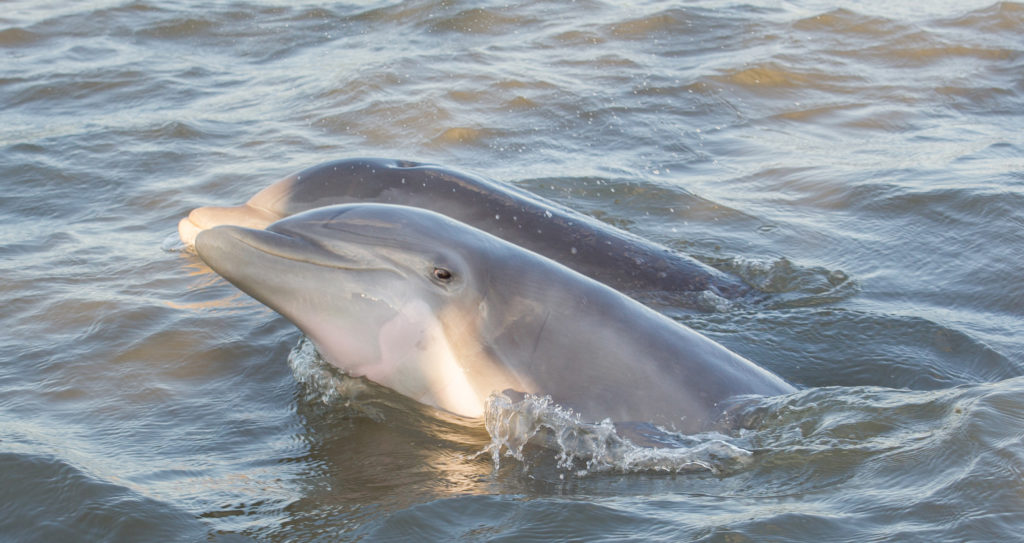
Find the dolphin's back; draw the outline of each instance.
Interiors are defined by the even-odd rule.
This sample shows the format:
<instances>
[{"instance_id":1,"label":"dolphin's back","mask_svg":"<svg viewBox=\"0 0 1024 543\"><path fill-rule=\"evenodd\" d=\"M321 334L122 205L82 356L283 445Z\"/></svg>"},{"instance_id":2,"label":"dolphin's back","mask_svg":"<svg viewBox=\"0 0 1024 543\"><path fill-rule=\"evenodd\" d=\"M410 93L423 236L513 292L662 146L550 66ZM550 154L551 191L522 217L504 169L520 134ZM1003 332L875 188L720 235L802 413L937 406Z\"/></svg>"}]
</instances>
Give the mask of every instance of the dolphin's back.
<instances>
[{"instance_id":1,"label":"dolphin's back","mask_svg":"<svg viewBox=\"0 0 1024 543\"><path fill-rule=\"evenodd\" d=\"M741 280L689 257L513 186L435 165L389 159L359 158L337 160L312 167L286 178L256 194L246 205L284 217L326 205L369 202L403 205L435 211L552 259L612 287L629 292L696 292L710 290L729 299L740 296L751 290Z\"/></svg>"}]
</instances>

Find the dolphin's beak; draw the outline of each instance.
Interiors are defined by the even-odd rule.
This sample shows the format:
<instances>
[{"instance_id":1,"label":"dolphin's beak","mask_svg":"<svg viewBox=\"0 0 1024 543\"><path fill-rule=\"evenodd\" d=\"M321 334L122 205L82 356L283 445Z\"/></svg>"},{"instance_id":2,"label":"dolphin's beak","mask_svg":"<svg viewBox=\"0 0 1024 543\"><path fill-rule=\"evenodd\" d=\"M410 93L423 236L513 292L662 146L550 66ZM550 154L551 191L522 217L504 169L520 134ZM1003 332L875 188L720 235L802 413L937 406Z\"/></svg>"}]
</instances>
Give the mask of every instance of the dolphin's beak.
<instances>
[{"instance_id":1,"label":"dolphin's beak","mask_svg":"<svg viewBox=\"0 0 1024 543\"><path fill-rule=\"evenodd\" d=\"M316 263L311 257L318 252L314 246L301 240L273 232L239 226L228 226L224 225L206 229L196 237L196 251L205 261L209 257L215 259L226 253L239 252L249 248L265 254L302 262Z\"/></svg>"},{"instance_id":2,"label":"dolphin's beak","mask_svg":"<svg viewBox=\"0 0 1024 543\"><path fill-rule=\"evenodd\" d=\"M381 356L376 336L384 325L396 317L394 298L401 300L400 289L392 288L401 281L387 281L396 273L373 258L373 254L358 247L338 246L328 250L313 240L294 234L230 226L219 226L199 233L194 246L200 258L218 274L244 292L288 319L312 339L326 359L341 367L365 373Z\"/></svg>"},{"instance_id":3,"label":"dolphin's beak","mask_svg":"<svg viewBox=\"0 0 1024 543\"><path fill-rule=\"evenodd\" d=\"M253 260L259 254L323 267L345 269L365 269L370 265L354 254L343 255L335 251L329 251L312 242L296 237L268 230L263 230L233 226L220 226L207 230L201 231L196 238L196 250L200 257L220 273L220 268L215 264L226 259Z\"/></svg>"},{"instance_id":4,"label":"dolphin's beak","mask_svg":"<svg viewBox=\"0 0 1024 543\"><path fill-rule=\"evenodd\" d=\"M335 273L339 270L364 270L373 268L365 263L328 251L309 241L276 232L231 226L219 226L199 233L195 246L198 256L218 274L240 289L288 318L306 331L304 316L319 314L311 307L319 307L329 295L327 285L339 278Z\"/></svg>"},{"instance_id":5,"label":"dolphin's beak","mask_svg":"<svg viewBox=\"0 0 1024 543\"><path fill-rule=\"evenodd\" d=\"M248 259L243 255L254 250L258 253L298 261L307 261L313 247L309 244L291 237L268 231L232 226L218 226L213 228L200 231L195 240L196 251L202 259L217 270L217 266L212 264L227 258L236 258Z\"/></svg>"},{"instance_id":6,"label":"dolphin's beak","mask_svg":"<svg viewBox=\"0 0 1024 543\"><path fill-rule=\"evenodd\" d=\"M246 204L238 206L228 207L209 206L197 208L191 211L187 217L180 220L178 227L179 235L183 243L190 246L194 246L199 233L212 228L223 225L234 225L257 229L262 229L282 217L271 212Z\"/></svg>"}]
</instances>

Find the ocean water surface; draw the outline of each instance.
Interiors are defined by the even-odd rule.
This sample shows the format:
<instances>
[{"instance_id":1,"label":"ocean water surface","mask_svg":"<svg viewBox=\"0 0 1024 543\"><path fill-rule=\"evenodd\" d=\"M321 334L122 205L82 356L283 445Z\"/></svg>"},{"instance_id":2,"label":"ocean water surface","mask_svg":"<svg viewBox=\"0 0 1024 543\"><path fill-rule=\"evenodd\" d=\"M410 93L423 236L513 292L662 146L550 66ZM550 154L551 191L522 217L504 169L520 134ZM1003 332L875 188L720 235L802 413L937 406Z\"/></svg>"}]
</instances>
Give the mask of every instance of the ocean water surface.
<instances>
[{"instance_id":1,"label":"ocean water surface","mask_svg":"<svg viewBox=\"0 0 1024 543\"><path fill-rule=\"evenodd\" d=\"M1 541L1008 541L1024 531L1024 3L1011 1L865 2L784 1L604 2L189 2L14 2L0 16L0 537ZM661 453L631 447L549 405L496 398L486 422L441 413L326 367L292 325L225 282L174 242L176 222L195 206L236 204L285 175L329 159L376 156L434 162L513 184L735 274L756 289L756 296L695 311L666 298L646 302L787 379L800 391L738 406L734 432L680 437ZM552 450L522 443L532 431L563 440Z\"/></svg>"}]
</instances>

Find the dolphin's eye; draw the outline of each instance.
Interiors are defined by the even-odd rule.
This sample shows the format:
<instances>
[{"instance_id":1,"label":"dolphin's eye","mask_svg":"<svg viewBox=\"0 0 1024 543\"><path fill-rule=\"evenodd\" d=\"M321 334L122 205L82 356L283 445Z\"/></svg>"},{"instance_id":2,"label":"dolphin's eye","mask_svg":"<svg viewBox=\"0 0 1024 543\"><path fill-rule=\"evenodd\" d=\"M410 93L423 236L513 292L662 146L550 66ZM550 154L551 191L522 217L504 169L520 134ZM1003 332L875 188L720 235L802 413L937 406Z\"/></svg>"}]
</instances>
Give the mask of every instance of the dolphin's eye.
<instances>
[{"instance_id":1,"label":"dolphin's eye","mask_svg":"<svg viewBox=\"0 0 1024 543\"><path fill-rule=\"evenodd\" d=\"M445 283L450 282L453 278L453 273L449 270L444 268L434 267L432 273L433 277L439 281Z\"/></svg>"}]
</instances>

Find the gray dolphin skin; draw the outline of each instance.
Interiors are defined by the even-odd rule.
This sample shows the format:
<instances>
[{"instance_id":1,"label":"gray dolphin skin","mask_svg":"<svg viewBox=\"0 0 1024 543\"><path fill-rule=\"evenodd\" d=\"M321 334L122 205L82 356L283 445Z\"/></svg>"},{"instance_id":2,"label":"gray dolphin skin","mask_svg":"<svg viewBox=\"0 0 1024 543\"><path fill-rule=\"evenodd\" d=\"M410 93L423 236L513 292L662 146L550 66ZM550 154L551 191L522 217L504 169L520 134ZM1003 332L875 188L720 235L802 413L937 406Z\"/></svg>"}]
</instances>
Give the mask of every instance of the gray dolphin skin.
<instances>
[{"instance_id":1,"label":"gray dolphin skin","mask_svg":"<svg viewBox=\"0 0 1024 543\"><path fill-rule=\"evenodd\" d=\"M192 245L198 232L219 225L232 225L259 228L291 215L323 206L350 203L389 203L428 209L443 214L552 259L614 288L636 295L647 293L691 293L709 291L728 299L735 299L752 291L742 280L684 255L512 186L434 165L398 160L358 158L333 161L310 168L274 183L240 206L197 208L179 223L179 234L186 245Z\"/></svg>"},{"instance_id":2,"label":"gray dolphin skin","mask_svg":"<svg viewBox=\"0 0 1024 543\"><path fill-rule=\"evenodd\" d=\"M713 341L606 286L545 257L430 210L385 204L350 204L318 208L280 220L263 229L224 225L199 232L195 246L201 259L230 282L290 320L311 339L325 360L351 375L364 377L423 403L467 417L480 417L490 392L510 390L550 396L554 402L579 412L585 421L645 422L688 434L706 429L723 411L722 401L738 395L777 395L795 390L782 379Z\"/></svg>"}]
</instances>

